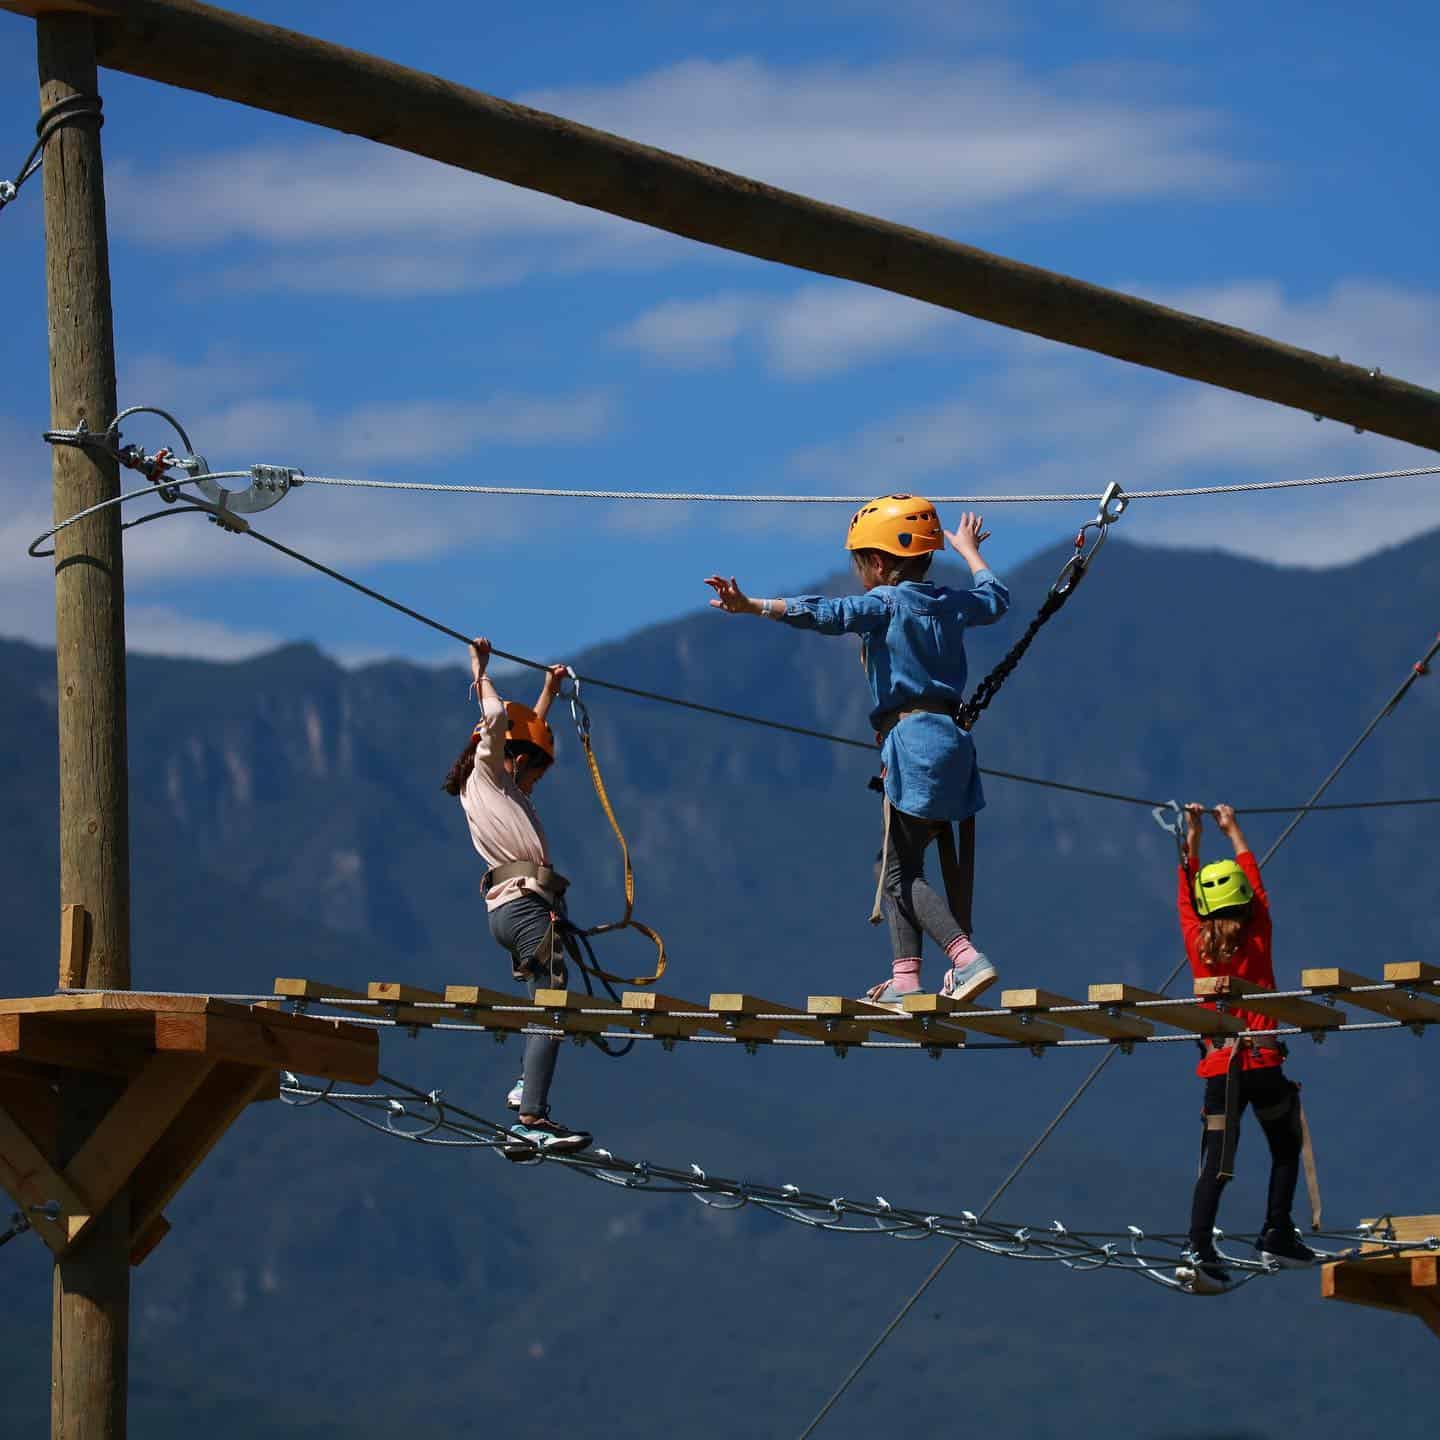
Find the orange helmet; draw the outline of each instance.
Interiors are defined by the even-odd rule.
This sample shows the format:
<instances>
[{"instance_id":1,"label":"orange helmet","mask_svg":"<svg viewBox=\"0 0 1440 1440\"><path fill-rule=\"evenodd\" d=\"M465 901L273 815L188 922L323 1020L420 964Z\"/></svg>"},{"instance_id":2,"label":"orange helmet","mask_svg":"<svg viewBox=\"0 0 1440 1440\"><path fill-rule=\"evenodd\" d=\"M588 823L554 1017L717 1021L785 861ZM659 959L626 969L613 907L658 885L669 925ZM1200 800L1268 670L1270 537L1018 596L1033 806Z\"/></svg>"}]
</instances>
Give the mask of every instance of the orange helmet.
<instances>
[{"instance_id":1,"label":"orange helmet","mask_svg":"<svg viewBox=\"0 0 1440 1440\"><path fill-rule=\"evenodd\" d=\"M552 763L555 757L555 743L552 729L532 708L517 702L507 702L505 707L509 727L508 740L532 744L544 752Z\"/></svg>"},{"instance_id":2,"label":"orange helmet","mask_svg":"<svg viewBox=\"0 0 1440 1440\"><path fill-rule=\"evenodd\" d=\"M906 557L944 550L944 531L933 504L924 498L906 494L879 497L857 510L851 520L846 541L846 550L877 549L896 556Z\"/></svg>"}]
</instances>

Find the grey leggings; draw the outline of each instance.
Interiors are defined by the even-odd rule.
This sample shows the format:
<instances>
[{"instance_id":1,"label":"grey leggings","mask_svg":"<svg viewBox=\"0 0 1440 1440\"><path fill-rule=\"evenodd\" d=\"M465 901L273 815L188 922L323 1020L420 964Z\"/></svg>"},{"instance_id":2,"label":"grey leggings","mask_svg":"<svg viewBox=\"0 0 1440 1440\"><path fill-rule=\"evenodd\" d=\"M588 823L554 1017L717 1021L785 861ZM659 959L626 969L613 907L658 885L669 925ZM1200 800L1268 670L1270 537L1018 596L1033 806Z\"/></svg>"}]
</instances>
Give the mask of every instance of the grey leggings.
<instances>
[{"instance_id":1,"label":"grey leggings","mask_svg":"<svg viewBox=\"0 0 1440 1440\"><path fill-rule=\"evenodd\" d=\"M947 898L931 887L924 877L924 858L926 849L950 823L924 819L890 807L889 854L883 877L884 907L895 959L917 957L921 955L922 931L944 950L967 931L951 910ZM962 822L960 853L964 856L968 839L969 853L973 856L973 818ZM972 827L967 838L962 827Z\"/></svg>"},{"instance_id":2,"label":"grey leggings","mask_svg":"<svg viewBox=\"0 0 1440 1440\"><path fill-rule=\"evenodd\" d=\"M540 987L564 988L568 980L564 950L557 940L553 959L546 952L552 924L551 908L533 895L524 895L489 912L490 929L497 942L511 954L514 974L525 978L532 1000ZM523 1093L519 1112L527 1116L543 1116L549 1113L549 1094L560 1047L559 1039L533 1034L526 1039L523 1066Z\"/></svg>"}]
</instances>

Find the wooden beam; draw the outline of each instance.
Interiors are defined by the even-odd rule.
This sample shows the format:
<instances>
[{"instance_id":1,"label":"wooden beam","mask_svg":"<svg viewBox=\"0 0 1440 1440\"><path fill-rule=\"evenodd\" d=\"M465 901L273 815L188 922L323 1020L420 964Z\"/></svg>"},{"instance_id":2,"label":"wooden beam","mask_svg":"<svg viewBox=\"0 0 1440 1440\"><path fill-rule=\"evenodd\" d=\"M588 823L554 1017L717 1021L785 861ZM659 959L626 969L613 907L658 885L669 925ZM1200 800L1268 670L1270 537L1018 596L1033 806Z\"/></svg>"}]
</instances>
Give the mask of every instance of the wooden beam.
<instances>
[{"instance_id":1,"label":"wooden beam","mask_svg":"<svg viewBox=\"0 0 1440 1440\"><path fill-rule=\"evenodd\" d=\"M1028 1044L1052 1043L1064 1038L1063 1027L1026 1015L1012 1015L987 1009L969 1002L959 1002L942 995L922 994L906 996L903 1003L905 1012L921 1016L944 1017L946 1025L957 1026L996 1038Z\"/></svg>"},{"instance_id":2,"label":"wooden beam","mask_svg":"<svg viewBox=\"0 0 1440 1440\"><path fill-rule=\"evenodd\" d=\"M155 1218L138 1237L133 1240L130 1255L130 1264L132 1268L142 1265L154 1250L170 1232L171 1226L164 1216L160 1215Z\"/></svg>"},{"instance_id":3,"label":"wooden beam","mask_svg":"<svg viewBox=\"0 0 1440 1440\"><path fill-rule=\"evenodd\" d=\"M1345 1023L1345 1013L1336 1008L1298 997L1276 997L1266 989L1235 975L1217 975L1196 978L1193 991L1197 998L1224 1000L1236 1003L1241 1010L1272 1017L1288 1025L1295 1025L1307 1029L1334 1029Z\"/></svg>"},{"instance_id":4,"label":"wooden beam","mask_svg":"<svg viewBox=\"0 0 1440 1440\"><path fill-rule=\"evenodd\" d=\"M1384 977L1387 982L1429 985L1440 983L1440 965L1419 961L1387 963L1384 968Z\"/></svg>"},{"instance_id":5,"label":"wooden beam","mask_svg":"<svg viewBox=\"0 0 1440 1440\"><path fill-rule=\"evenodd\" d=\"M1302 983L1306 989L1336 992L1345 1004L1404 1022L1440 1022L1440 1001L1412 997L1399 990L1379 990L1357 991L1356 987L1371 986L1381 983L1349 970L1329 967L1302 970Z\"/></svg>"},{"instance_id":6,"label":"wooden beam","mask_svg":"<svg viewBox=\"0 0 1440 1440\"><path fill-rule=\"evenodd\" d=\"M1139 1013L1147 1019L1156 1020L1175 1028L1203 1035L1222 1035L1236 1033L1246 1028L1243 1022L1232 1016L1189 1002L1172 999L1142 988L1126 984L1107 983L1088 986L1088 998L1092 1003L1120 1007L1132 1007L1142 1002L1164 1002L1146 1005Z\"/></svg>"},{"instance_id":7,"label":"wooden beam","mask_svg":"<svg viewBox=\"0 0 1440 1440\"><path fill-rule=\"evenodd\" d=\"M0 1076L0 1107L6 1110L48 1162L55 1164L58 1138L59 1102L56 1085L32 1072L22 1077Z\"/></svg>"},{"instance_id":8,"label":"wooden beam","mask_svg":"<svg viewBox=\"0 0 1440 1440\"><path fill-rule=\"evenodd\" d=\"M1004 326L1293 407L1430 448L1440 448L1440 395L1404 381L901 225L847 210L309 37L188 0L91 0L100 62L110 68L337 130L729 250L890 291ZM33 14L38 0L0 0L0 8Z\"/></svg>"},{"instance_id":9,"label":"wooden beam","mask_svg":"<svg viewBox=\"0 0 1440 1440\"><path fill-rule=\"evenodd\" d=\"M1153 1025L1129 1015L1112 1015L1100 1010L1068 1010L1064 1013L1052 1017L1055 1023L1074 1029L1113 1039L1144 1039L1154 1033ZM1056 1007L1071 1007L1081 1003L1047 990L1031 988L1001 991L1001 1007L1018 1013L1044 1013Z\"/></svg>"},{"instance_id":10,"label":"wooden beam","mask_svg":"<svg viewBox=\"0 0 1440 1440\"><path fill-rule=\"evenodd\" d=\"M89 1200L93 1215L72 1218L67 1227L72 1244L129 1180L134 1171L186 1106L214 1067L211 1059L186 1055L154 1054L142 1072L132 1080L66 1168L66 1178Z\"/></svg>"},{"instance_id":11,"label":"wooden beam","mask_svg":"<svg viewBox=\"0 0 1440 1440\"><path fill-rule=\"evenodd\" d=\"M145 1063L146 1038L144 1034L121 1034L89 1025L72 1025L39 1014L0 1014L0 1055L13 1056L36 1064L103 1074L130 1075L136 1073Z\"/></svg>"},{"instance_id":12,"label":"wooden beam","mask_svg":"<svg viewBox=\"0 0 1440 1440\"><path fill-rule=\"evenodd\" d=\"M1408 1282L1405 1277L1377 1275L1353 1269L1350 1262L1336 1262L1323 1265L1321 1276L1321 1297L1403 1314L1411 1313L1408 1292Z\"/></svg>"},{"instance_id":13,"label":"wooden beam","mask_svg":"<svg viewBox=\"0 0 1440 1440\"><path fill-rule=\"evenodd\" d=\"M80 904L66 904L61 907L59 968L59 985L61 989L83 988L86 983L90 943L91 924L87 910Z\"/></svg>"},{"instance_id":14,"label":"wooden beam","mask_svg":"<svg viewBox=\"0 0 1440 1440\"><path fill-rule=\"evenodd\" d=\"M367 1085L374 1083L378 1073L378 1040L373 1030L343 1021L304 1017L312 1028L303 1030L277 1021L301 1019L255 1012L251 1018L204 1014L157 1014L155 1018L155 1049L196 1054L260 1069L284 1069ZM255 1089L263 1079L263 1074L255 1076Z\"/></svg>"},{"instance_id":15,"label":"wooden beam","mask_svg":"<svg viewBox=\"0 0 1440 1440\"><path fill-rule=\"evenodd\" d=\"M246 1065L222 1063L216 1065L173 1123L137 1168L131 1184L131 1209L128 1256L144 1244L148 1232L172 1198L252 1100L265 1079L265 1072Z\"/></svg>"},{"instance_id":16,"label":"wooden beam","mask_svg":"<svg viewBox=\"0 0 1440 1440\"><path fill-rule=\"evenodd\" d=\"M584 991L538 987L533 1002L547 1011L559 1013L558 1024L568 1033L597 1033L613 1029L624 1030L638 1028L639 1014L607 996L596 996ZM681 1033L678 1026L660 1016L646 1028L657 1035L674 1036ZM536 1022L547 1025L554 1016L533 1016Z\"/></svg>"},{"instance_id":17,"label":"wooden beam","mask_svg":"<svg viewBox=\"0 0 1440 1440\"><path fill-rule=\"evenodd\" d=\"M35 1231L58 1258L70 1247L69 1227L72 1222L89 1218L92 1212L90 1204L60 1173L25 1131L4 1108L0 1108L0 1185L29 1217ZM58 1219L53 1221L35 1212L35 1208L52 1203L59 1205Z\"/></svg>"}]
</instances>

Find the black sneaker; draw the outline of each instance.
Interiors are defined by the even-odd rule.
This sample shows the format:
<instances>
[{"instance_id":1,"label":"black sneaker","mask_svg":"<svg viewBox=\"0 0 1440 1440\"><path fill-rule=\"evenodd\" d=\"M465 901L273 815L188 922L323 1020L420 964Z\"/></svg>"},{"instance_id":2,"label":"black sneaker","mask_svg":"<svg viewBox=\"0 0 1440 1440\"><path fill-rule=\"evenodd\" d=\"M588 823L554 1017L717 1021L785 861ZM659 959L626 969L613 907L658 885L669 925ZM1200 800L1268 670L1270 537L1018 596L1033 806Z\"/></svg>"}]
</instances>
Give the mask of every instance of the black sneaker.
<instances>
[{"instance_id":1,"label":"black sneaker","mask_svg":"<svg viewBox=\"0 0 1440 1440\"><path fill-rule=\"evenodd\" d=\"M1176 1279L1190 1293L1197 1295L1214 1295L1223 1293L1231 1287L1231 1277L1217 1253L1212 1250L1205 1254L1188 1253L1175 1273Z\"/></svg>"},{"instance_id":2,"label":"black sneaker","mask_svg":"<svg viewBox=\"0 0 1440 1440\"><path fill-rule=\"evenodd\" d=\"M549 1153L574 1153L590 1147L593 1138L591 1133L565 1126L547 1117L541 1117L529 1122L520 1121L510 1127L510 1132L521 1144L521 1148Z\"/></svg>"},{"instance_id":3,"label":"black sneaker","mask_svg":"<svg viewBox=\"0 0 1440 1440\"><path fill-rule=\"evenodd\" d=\"M1294 1227L1271 1227L1262 1233L1257 1246L1263 1260L1282 1269L1298 1269L1312 1267L1320 1257L1303 1242Z\"/></svg>"}]
</instances>

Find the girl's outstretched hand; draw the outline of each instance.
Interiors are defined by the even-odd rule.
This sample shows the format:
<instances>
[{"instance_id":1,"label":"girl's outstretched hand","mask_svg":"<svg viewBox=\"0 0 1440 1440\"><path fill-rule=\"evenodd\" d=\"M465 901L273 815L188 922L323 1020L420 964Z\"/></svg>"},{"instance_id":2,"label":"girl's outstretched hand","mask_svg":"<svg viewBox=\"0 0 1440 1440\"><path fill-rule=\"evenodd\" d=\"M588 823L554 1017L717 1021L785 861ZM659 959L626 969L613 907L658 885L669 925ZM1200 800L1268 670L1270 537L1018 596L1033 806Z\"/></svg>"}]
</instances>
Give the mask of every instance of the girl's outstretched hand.
<instances>
[{"instance_id":1,"label":"girl's outstretched hand","mask_svg":"<svg viewBox=\"0 0 1440 1440\"><path fill-rule=\"evenodd\" d=\"M1233 806L1226 804L1216 805L1214 813L1218 827L1228 836L1238 829L1235 810Z\"/></svg>"},{"instance_id":2,"label":"girl's outstretched hand","mask_svg":"<svg viewBox=\"0 0 1440 1440\"><path fill-rule=\"evenodd\" d=\"M946 532L946 538L954 549L966 559L978 558L979 546L990 538L990 532L984 530L983 516L974 512L965 512L954 533Z\"/></svg>"},{"instance_id":3,"label":"girl's outstretched hand","mask_svg":"<svg viewBox=\"0 0 1440 1440\"><path fill-rule=\"evenodd\" d=\"M717 574L706 578L704 583L715 591L715 597L710 600L710 606L733 614L752 613L755 607L752 601L739 587L734 577L727 579Z\"/></svg>"}]
</instances>

